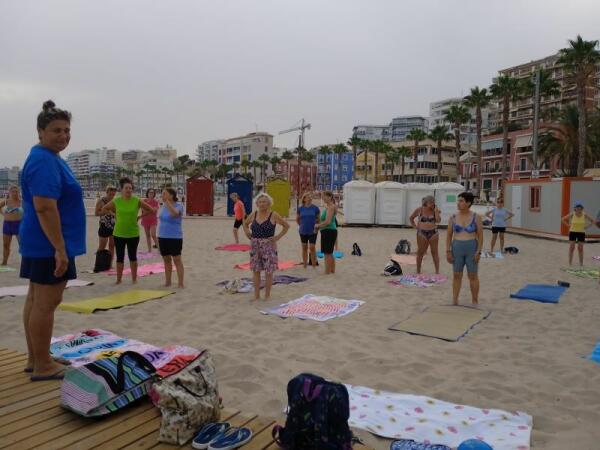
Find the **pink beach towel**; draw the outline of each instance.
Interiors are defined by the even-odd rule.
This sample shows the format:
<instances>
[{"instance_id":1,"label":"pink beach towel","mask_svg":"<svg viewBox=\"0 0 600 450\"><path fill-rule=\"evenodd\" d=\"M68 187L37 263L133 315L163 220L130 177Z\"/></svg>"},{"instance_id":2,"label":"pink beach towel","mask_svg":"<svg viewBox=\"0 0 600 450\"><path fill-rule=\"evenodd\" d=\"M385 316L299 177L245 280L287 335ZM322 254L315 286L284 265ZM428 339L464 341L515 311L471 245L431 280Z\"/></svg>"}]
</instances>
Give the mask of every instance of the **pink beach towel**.
<instances>
[{"instance_id":1,"label":"pink beach towel","mask_svg":"<svg viewBox=\"0 0 600 450\"><path fill-rule=\"evenodd\" d=\"M222 245L215 248L215 250L232 251L243 251L241 252L249 251L251 250L251 246L246 244L228 244L226 245Z\"/></svg>"},{"instance_id":2,"label":"pink beach towel","mask_svg":"<svg viewBox=\"0 0 600 450\"><path fill-rule=\"evenodd\" d=\"M143 277L154 274L161 273L165 273L164 263L154 263L152 264L148 264L142 265L138 267L138 276ZM123 270L123 275L127 275L131 274L131 268L127 268ZM106 273L111 276L116 275L116 269L112 269Z\"/></svg>"},{"instance_id":3,"label":"pink beach towel","mask_svg":"<svg viewBox=\"0 0 600 450\"><path fill-rule=\"evenodd\" d=\"M279 261L278 264L278 270L284 270L289 269L295 266L300 264L301 263L294 261L291 260L287 261ZM237 264L233 268L244 270L250 270L250 263L248 262L249 263Z\"/></svg>"}]
</instances>

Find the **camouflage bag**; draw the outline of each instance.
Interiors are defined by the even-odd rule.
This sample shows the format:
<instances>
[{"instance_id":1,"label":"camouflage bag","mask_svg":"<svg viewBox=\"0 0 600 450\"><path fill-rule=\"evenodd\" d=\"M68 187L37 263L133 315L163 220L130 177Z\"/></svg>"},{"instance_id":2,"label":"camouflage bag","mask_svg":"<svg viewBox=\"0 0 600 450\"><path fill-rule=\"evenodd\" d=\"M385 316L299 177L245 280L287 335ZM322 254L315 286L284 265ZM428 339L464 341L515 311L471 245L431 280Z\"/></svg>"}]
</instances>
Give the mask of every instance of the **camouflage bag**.
<instances>
[{"instance_id":1,"label":"camouflage bag","mask_svg":"<svg viewBox=\"0 0 600 450\"><path fill-rule=\"evenodd\" d=\"M210 353L205 350L194 360L182 370L159 381L154 384L150 395L154 403L161 411L162 418L159 437L159 441L172 444L182 445L189 441L202 426L208 423L218 421L220 416L220 402L215 367Z\"/></svg>"}]
</instances>

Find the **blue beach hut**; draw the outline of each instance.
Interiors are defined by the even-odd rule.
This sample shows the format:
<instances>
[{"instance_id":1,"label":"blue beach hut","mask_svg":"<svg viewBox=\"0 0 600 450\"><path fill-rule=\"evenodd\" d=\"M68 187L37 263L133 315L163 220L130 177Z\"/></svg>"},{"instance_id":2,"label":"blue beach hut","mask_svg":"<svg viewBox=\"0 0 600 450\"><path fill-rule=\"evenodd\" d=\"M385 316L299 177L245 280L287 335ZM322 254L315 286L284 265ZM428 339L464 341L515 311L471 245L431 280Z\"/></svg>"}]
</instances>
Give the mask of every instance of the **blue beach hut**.
<instances>
[{"instance_id":1,"label":"blue beach hut","mask_svg":"<svg viewBox=\"0 0 600 450\"><path fill-rule=\"evenodd\" d=\"M233 207L233 203L230 198L231 193L237 193L240 197L245 206L246 214L248 214L252 211L253 189L253 183L246 178L238 174L236 174L227 181L227 216L234 216Z\"/></svg>"}]
</instances>

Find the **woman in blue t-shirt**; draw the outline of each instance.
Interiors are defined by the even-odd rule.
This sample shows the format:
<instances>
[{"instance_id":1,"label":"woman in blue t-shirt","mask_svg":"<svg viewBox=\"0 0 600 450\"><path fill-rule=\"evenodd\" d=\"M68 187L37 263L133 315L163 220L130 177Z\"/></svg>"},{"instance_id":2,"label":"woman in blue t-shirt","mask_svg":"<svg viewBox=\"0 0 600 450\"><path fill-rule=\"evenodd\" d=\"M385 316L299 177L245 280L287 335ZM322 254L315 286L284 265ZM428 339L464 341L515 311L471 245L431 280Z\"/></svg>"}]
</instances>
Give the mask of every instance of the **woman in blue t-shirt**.
<instances>
[{"instance_id":1,"label":"woman in blue t-shirt","mask_svg":"<svg viewBox=\"0 0 600 450\"><path fill-rule=\"evenodd\" d=\"M50 100L44 103L42 112L37 116L37 129L40 143L32 147L23 167L21 179L21 187L24 213L20 229L20 252L22 256L20 276L29 279L29 289L24 308L23 317L28 350L28 360L24 371L31 373L31 381L63 379L66 361L53 359L49 351L54 319L54 311L61 302L67 281L76 278L75 257L86 253L86 218L81 187L66 162L58 155L69 145L71 113L60 109Z\"/></svg>"},{"instance_id":2,"label":"woman in blue t-shirt","mask_svg":"<svg viewBox=\"0 0 600 450\"><path fill-rule=\"evenodd\" d=\"M308 263L308 255L310 249L310 262L313 268L317 267L316 248L317 233L315 230L315 225L319 223L319 218L320 210L316 205L312 204L312 196L310 192L306 192L301 198L302 206L298 207L296 221L299 226L299 231L302 249L302 257L304 269L306 268Z\"/></svg>"},{"instance_id":3,"label":"woman in blue t-shirt","mask_svg":"<svg viewBox=\"0 0 600 450\"><path fill-rule=\"evenodd\" d=\"M163 258L165 267L165 286L171 286L172 270L172 266L174 263L177 273L179 288L184 288L184 269L181 257L183 237L182 226L183 207L182 203L178 202L176 191L171 188L165 188L162 193L162 198L163 204L159 210L159 215L158 240L160 253Z\"/></svg>"},{"instance_id":4,"label":"woman in blue t-shirt","mask_svg":"<svg viewBox=\"0 0 600 450\"><path fill-rule=\"evenodd\" d=\"M486 213L486 217L492 220L492 238L491 242L490 253L494 254L494 249L498 234L500 238L500 251L504 254L505 242L504 237L507 225L507 221L511 219L514 215L512 212L505 209L503 199L499 198L496 203L496 207Z\"/></svg>"}]
</instances>

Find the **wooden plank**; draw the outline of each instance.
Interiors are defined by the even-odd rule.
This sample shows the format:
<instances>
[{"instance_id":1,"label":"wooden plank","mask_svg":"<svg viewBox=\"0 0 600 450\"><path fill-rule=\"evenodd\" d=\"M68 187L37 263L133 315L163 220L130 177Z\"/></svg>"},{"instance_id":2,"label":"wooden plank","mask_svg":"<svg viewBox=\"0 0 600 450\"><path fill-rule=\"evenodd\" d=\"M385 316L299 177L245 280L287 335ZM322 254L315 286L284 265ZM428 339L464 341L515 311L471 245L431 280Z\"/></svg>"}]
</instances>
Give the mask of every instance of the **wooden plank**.
<instances>
[{"instance_id":1,"label":"wooden plank","mask_svg":"<svg viewBox=\"0 0 600 450\"><path fill-rule=\"evenodd\" d=\"M0 384L0 397L2 394L2 392L20 385L27 384L31 383L30 377L25 374L21 377L15 377L14 379L8 378L3 379L4 382Z\"/></svg>"},{"instance_id":2,"label":"wooden plank","mask_svg":"<svg viewBox=\"0 0 600 450\"><path fill-rule=\"evenodd\" d=\"M111 448L116 449L130 450L137 449L135 450L149 449L156 445L158 438L161 418L156 418L129 432L120 436L114 438L111 442ZM98 448L104 448L106 447L100 446Z\"/></svg>"},{"instance_id":3,"label":"wooden plank","mask_svg":"<svg viewBox=\"0 0 600 450\"><path fill-rule=\"evenodd\" d=\"M1 368L0 369L0 377L5 377L3 376L9 375L13 373L23 372L23 371L25 364L22 362L13 362Z\"/></svg>"},{"instance_id":4,"label":"wooden plank","mask_svg":"<svg viewBox=\"0 0 600 450\"><path fill-rule=\"evenodd\" d=\"M0 399L0 407L8 405L42 394L49 392L53 390L57 390L60 394L60 382L56 380L52 383L44 384L40 385L36 382L29 385L25 385L19 388L11 395Z\"/></svg>"},{"instance_id":5,"label":"wooden plank","mask_svg":"<svg viewBox=\"0 0 600 450\"><path fill-rule=\"evenodd\" d=\"M14 355L12 356L22 354L16 351L8 349L4 349L6 350L0 351L0 360L10 356L12 355Z\"/></svg>"},{"instance_id":6,"label":"wooden plank","mask_svg":"<svg viewBox=\"0 0 600 450\"><path fill-rule=\"evenodd\" d=\"M25 419L31 415L50 409L55 408L60 406L60 398L52 398L54 399L47 400L43 402L26 409L23 409L0 417L0 422L5 425L18 421Z\"/></svg>"},{"instance_id":7,"label":"wooden plank","mask_svg":"<svg viewBox=\"0 0 600 450\"><path fill-rule=\"evenodd\" d=\"M40 412L29 415L22 420L14 421L5 425L0 426L0 438L6 435L22 429L31 426L62 414L66 414L67 411L55 405L54 406Z\"/></svg>"},{"instance_id":8,"label":"wooden plank","mask_svg":"<svg viewBox=\"0 0 600 450\"><path fill-rule=\"evenodd\" d=\"M48 430L55 429L76 419L75 415L69 414L60 414L62 415L55 416L21 430L11 433L3 437L1 441L0 448L10 447L14 448L20 443L38 435L44 436Z\"/></svg>"},{"instance_id":9,"label":"wooden plank","mask_svg":"<svg viewBox=\"0 0 600 450\"><path fill-rule=\"evenodd\" d=\"M10 358L0 360L0 369L4 367L5 366L18 362L27 361L27 356L23 355L17 355Z\"/></svg>"},{"instance_id":10,"label":"wooden plank","mask_svg":"<svg viewBox=\"0 0 600 450\"><path fill-rule=\"evenodd\" d=\"M262 450L266 445L270 444L273 440L271 437L271 431L275 421L272 419L258 417L244 426L253 432L252 440L244 446L244 450Z\"/></svg>"},{"instance_id":11,"label":"wooden plank","mask_svg":"<svg viewBox=\"0 0 600 450\"><path fill-rule=\"evenodd\" d=\"M60 390L60 382L57 380L49 380L47 381L31 382L17 386L0 392L0 406L3 406L2 403L3 400L16 395L31 391L39 391L41 388L50 386Z\"/></svg>"},{"instance_id":12,"label":"wooden plank","mask_svg":"<svg viewBox=\"0 0 600 450\"><path fill-rule=\"evenodd\" d=\"M0 408L0 420L2 420L2 416L17 411L25 409L43 402L47 400L55 398L60 396L60 390L54 390L36 397L32 397L17 403L14 403Z\"/></svg>"}]
</instances>

